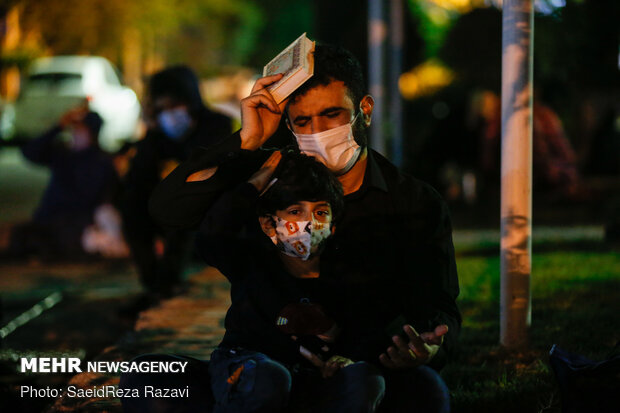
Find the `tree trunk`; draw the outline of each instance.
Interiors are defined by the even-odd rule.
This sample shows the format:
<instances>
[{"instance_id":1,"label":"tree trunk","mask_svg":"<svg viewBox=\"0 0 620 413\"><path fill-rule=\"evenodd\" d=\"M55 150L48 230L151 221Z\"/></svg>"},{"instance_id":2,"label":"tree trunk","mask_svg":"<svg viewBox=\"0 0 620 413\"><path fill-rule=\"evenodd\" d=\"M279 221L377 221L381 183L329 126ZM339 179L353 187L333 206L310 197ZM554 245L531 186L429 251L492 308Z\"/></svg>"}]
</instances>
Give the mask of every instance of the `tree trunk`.
<instances>
[{"instance_id":1,"label":"tree trunk","mask_svg":"<svg viewBox=\"0 0 620 413\"><path fill-rule=\"evenodd\" d=\"M532 138L532 108L533 4L532 0L503 0L502 77L502 144L501 167L501 263L500 343L507 348L517 348L526 346L528 341L528 330L531 320L530 276L531 270Z\"/></svg>"}]
</instances>

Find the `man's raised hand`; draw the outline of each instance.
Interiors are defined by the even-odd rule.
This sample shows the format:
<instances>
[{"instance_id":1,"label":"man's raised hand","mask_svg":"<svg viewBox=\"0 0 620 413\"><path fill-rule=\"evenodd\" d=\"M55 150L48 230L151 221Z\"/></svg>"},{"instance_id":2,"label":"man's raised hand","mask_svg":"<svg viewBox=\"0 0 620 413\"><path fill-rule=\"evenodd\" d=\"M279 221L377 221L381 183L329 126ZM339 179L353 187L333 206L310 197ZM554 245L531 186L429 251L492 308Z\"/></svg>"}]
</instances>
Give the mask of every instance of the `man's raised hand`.
<instances>
[{"instance_id":1,"label":"man's raised hand","mask_svg":"<svg viewBox=\"0 0 620 413\"><path fill-rule=\"evenodd\" d=\"M255 83L249 96L245 98L241 101L241 121L242 125L240 133L241 139L241 148L247 150L257 150L277 129L284 109L286 105L287 99L279 104L273 98L267 87L281 79L282 73L258 79Z\"/></svg>"}]
</instances>

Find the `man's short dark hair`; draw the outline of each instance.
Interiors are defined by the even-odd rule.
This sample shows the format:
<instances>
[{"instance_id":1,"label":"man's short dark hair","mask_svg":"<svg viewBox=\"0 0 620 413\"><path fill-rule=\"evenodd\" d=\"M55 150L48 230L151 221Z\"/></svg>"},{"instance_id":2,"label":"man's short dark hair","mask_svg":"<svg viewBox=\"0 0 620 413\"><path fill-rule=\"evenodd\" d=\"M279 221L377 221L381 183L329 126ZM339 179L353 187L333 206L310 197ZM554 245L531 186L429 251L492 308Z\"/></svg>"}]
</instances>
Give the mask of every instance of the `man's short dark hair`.
<instances>
[{"instance_id":1,"label":"man's short dark hair","mask_svg":"<svg viewBox=\"0 0 620 413\"><path fill-rule=\"evenodd\" d=\"M273 177L277 179L274 184L269 188L259 198L257 210L259 216L273 215L279 210L284 210L289 206L302 201L327 201L330 205L332 212L332 221L336 221L340 216L344 208L343 191L340 183L327 167L312 157L292 151L285 151Z\"/></svg>"},{"instance_id":2,"label":"man's short dark hair","mask_svg":"<svg viewBox=\"0 0 620 413\"><path fill-rule=\"evenodd\" d=\"M348 90L351 98L355 107L359 106L361 99L365 96L366 92L365 82L362 69L360 64L356 57L349 51L337 45L321 44L317 42L314 52L314 75L292 94L290 102L295 101L298 97L302 96L309 90L320 85L325 86L335 80L343 81Z\"/></svg>"}]
</instances>

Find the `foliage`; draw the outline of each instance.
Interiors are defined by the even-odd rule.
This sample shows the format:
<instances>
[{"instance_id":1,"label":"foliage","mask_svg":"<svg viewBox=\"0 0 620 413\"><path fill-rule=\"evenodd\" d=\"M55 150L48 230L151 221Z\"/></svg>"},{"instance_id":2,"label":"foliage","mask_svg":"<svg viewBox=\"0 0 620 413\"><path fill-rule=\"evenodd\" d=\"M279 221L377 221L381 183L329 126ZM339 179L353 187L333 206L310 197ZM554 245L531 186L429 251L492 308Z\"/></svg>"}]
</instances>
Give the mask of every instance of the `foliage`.
<instances>
[{"instance_id":1,"label":"foliage","mask_svg":"<svg viewBox=\"0 0 620 413\"><path fill-rule=\"evenodd\" d=\"M316 39L314 26L316 2L312 0L263 0L258 2L262 11L263 25L257 33L255 46L250 55L247 64L262 71L262 67L274 57L280 51L303 33L307 32L309 37L314 40Z\"/></svg>"},{"instance_id":2,"label":"foliage","mask_svg":"<svg viewBox=\"0 0 620 413\"><path fill-rule=\"evenodd\" d=\"M127 30L137 31L147 52L158 52L167 61L177 62L184 61L199 67L207 68L225 64L244 64L258 41L257 32L262 26L262 11L250 0L34 0L22 0L22 25L25 31L39 32L44 47L54 54L78 54L82 53L101 54L118 62Z\"/></svg>"},{"instance_id":3,"label":"foliage","mask_svg":"<svg viewBox=\"0 0 620 413\"><path fill-rule=\"evenodd\" d=\"M244 0L225 1L219 0L179 0L177 7L185 11L179 14L179 25L178 29L164 37L160 36L165 45L166 53L169 63L176 63L194 61L193 66L204 72L208 72L225 65L247 65L250 56L256 47L260 38L258 34L263 25L263 19L264 15L261 9L252 2Z\"/></svg>"},{"instance_id":4,"label":"foliage","mask_svg":"<svg viewBox=\"0 0 620 413\"><path fill-rule=\"evenodd\" d=\"M457 72L460 81L469 84L499 92L501 83L502 16L500 11L494 8L478 8L460 17L451 28L439 52L439 57Z\"/></svg>"},{"instance_id":5,"label":"foliage","mask_svg":"<svg viewBox=\"0 0 620 413\"><path fill-rule=\"evenodd\" d=\"M40 55L40 51L35 49L25 48L19 48L9 51L2 51L0 58L0 68L14 66L20 69L27 67L34 59Z\"/></svg>"},{"instance_id":6,"label":"foliage","mask_svg":"<svg viewBox=\"0 0 620 413\"><path fill-rule=\"evenodd\" d=\"M534 56L536 78L545 82L551 81L570 85L573 89L588 88L606 89L611 85L617 86L619 78L617 69L618 37L617 19L620 3L614 0L573 1L547 15L536 14L534 26ZM475 86L498 90L501 72L501 56L502 16L501 11L494 8L475 9L461 16L450 29L439 52L439 57L459 73L462 80Z\"/></svg>"},{"instance_id":7,"label":"foliage","mask_svg":"<svg viewBox=\"0 0 620 413\"><path fill-rule=\"evenodd\" d=\"M410 12L414 17L417 22L418 33L424 39L425 57L430 58L436 57L439 50L444 41L445 37L453 22L459 14L452 10L450 11L436 5L434 2L426 0L409 0L407 4Z\"/></svg>"}]
</instances>

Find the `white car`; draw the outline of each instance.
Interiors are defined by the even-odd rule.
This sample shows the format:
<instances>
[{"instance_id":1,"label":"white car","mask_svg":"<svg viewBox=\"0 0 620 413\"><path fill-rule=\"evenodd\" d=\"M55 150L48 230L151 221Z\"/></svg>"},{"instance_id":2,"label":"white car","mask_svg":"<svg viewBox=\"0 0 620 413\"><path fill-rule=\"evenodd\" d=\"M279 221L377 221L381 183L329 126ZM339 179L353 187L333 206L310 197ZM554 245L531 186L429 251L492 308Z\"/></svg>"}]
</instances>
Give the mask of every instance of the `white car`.
<instances>
[{"instance_id":1,"label":"white car","mask_svg":"<svg viewBox=\"0 0 620 413\"><path fill-rule=\"evenodd\" d=\"M17 143L37 137L58 122L63 113L88 99L90 109L98 113L104 121L99 140L101 148L108 151L116 151L126 141L136 139L140 115L140 104L133 90L121 84L118 74L110 62L103 57L85 56L57 56L37 59L32 63L22 85L19 97L14 103L5 106L0 123L0 138L6 142L13 141Z\"/></svg>"}]
</instances>

